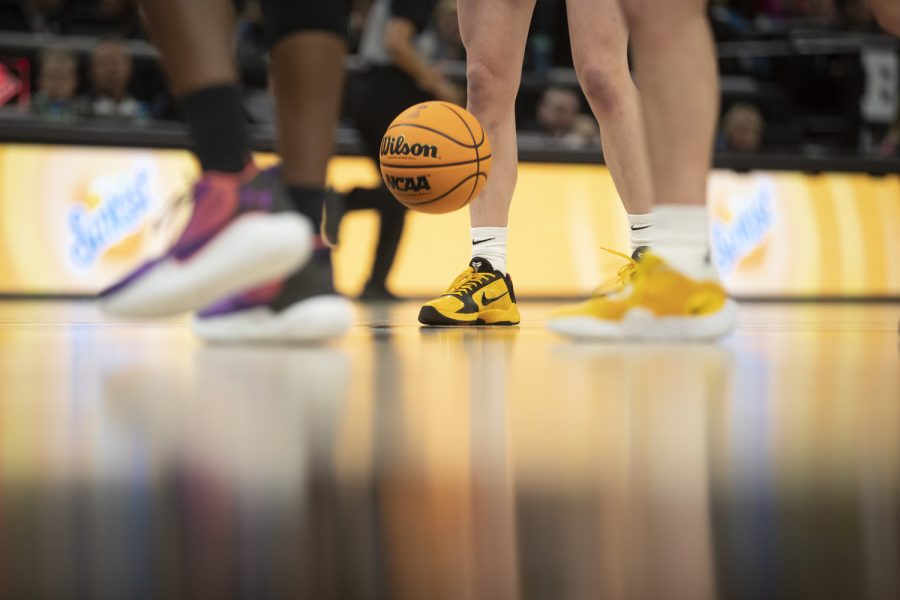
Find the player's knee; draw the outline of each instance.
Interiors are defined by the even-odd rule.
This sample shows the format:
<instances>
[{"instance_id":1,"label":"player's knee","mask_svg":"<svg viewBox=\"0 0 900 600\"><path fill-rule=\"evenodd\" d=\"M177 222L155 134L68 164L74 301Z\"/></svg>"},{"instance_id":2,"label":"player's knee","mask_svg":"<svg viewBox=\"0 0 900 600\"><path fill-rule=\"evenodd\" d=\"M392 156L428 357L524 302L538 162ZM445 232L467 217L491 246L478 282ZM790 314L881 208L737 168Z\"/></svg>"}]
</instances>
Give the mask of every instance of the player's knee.
<instances>
[{"instance_id":1,"label":"player's knee","mask_svg":"<svg viewBox=\"0 0 900 600\"><path fill-rule=\"evenodd\" d=\"M467 67L467 99L469 108L474 115L479 118L484 126L489 127L505 114L509 112L515 100L515 81L509 81L510 77L505 77L500 70L485 62L469 59Z\"/></svg>"},{"instance_id":2,"label":"player's knee","mask_svg":"<svg viewBox=\"0 0 900 600\"><path fill-rule=\"evenodd\" d=\"M576 65L576 72L584 92L591 104L592 108L601 114L614 114L625 100L626 89L625 88L627 73L620 75L611 68L604 65L590 63L586 65Z\"/></svg>"}]
</instances>

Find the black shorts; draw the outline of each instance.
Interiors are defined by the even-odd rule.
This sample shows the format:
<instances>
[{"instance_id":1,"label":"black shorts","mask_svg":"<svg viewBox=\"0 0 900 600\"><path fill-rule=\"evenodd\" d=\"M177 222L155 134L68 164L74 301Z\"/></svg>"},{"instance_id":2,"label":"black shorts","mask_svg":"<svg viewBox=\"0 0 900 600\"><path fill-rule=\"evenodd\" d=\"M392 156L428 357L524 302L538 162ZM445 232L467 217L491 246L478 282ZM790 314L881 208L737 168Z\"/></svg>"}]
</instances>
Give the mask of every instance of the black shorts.
<instances>
[{"instance_id":1,"label":"black shorts","mask_svg":"<svg viewBox=\"0 0 900 600\"><path fill-rule=\"evenodd\" d=\"M266 43L270 49L284 36L301 31L317 31L332 32L342 37L348 37L349 0L261 0L265 23Z\"/></svg>"}]
</instances>

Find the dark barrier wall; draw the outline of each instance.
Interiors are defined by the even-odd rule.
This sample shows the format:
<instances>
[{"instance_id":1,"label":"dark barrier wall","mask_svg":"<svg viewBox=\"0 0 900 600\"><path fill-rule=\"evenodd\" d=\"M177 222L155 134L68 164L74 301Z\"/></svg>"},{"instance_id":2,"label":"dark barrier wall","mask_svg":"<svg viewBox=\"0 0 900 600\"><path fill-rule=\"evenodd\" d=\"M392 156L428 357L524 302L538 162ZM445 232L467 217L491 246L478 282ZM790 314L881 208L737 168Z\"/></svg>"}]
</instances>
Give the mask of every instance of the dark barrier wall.
<instances>
[{"instance_id":1,"label":"dark barrier wall","mask_svg":"<svg viewBox=\"0 0 900 600\"><path fill-rule=\"evenodd\" d=\"M30 119L7 117L0 119L0 143L28 143L141 148L167 148L184 149L189 147L189 140L183 127L175 123L150 123L140 126L125 126L111 122L96 122L61 126L57 124L37 122ZM900 160L893 158L842 156L808 156L773 153L751 154L727 152L718 152L715 158L715 168L745 172L755 170L778 171L866 173L876 175L900 172ZM599 149L570 149L549 139L522 134L519 141L519 155L522 162L589 164L602 164L603 158ZM349 128L340 128L337 133L336 154L348 156L363 155L356 132ZM273 128L257 125L253 130L255 145L259 151L272 151L275 145Z\"/></svg>"}]
</instances>

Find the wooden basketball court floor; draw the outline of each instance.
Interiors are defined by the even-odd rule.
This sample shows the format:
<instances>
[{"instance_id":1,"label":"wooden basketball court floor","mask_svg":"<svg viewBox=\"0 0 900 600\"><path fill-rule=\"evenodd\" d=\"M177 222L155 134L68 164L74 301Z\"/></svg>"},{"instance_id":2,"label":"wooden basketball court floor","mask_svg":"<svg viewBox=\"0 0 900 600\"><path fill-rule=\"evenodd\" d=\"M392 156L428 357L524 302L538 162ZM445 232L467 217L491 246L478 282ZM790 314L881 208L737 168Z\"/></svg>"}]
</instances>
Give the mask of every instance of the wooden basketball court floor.
<instances>
[{"instance_id":1,"label":"wooden basketball court floor","mask_svg":"<svg viewBox=\"0 0 900 600\"><path fill-rule=\"evenodd\" d=\"M634 599L790 598L895 600L900 597L900 367L898 356L899 304L743 304L737 333L717 345L570 343L542 329L550 304L523 302L523 326L509 329L424 330L416 326L413 302L377 309L357 306L359 321L347 338L324 347L206 346L192 336L187 319L143 323L106 321L88 302L0 302L0 598L397 598L422 599L589 598Z\"/></svg>"}]
</instances>

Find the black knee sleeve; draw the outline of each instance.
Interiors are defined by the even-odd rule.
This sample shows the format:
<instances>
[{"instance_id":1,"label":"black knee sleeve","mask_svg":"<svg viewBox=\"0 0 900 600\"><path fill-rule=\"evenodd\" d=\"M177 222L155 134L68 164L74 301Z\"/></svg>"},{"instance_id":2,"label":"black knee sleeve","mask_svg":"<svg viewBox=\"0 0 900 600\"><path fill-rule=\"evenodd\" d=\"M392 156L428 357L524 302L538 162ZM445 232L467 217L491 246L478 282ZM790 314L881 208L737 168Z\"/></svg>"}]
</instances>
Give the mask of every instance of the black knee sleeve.
<instances>
[{"instance_id":1,"label":"black knee sleeve","mask_svg":"<svg viewBox=\"0 0 900 600\"><path fill-rule=\"evenodd\" d=\"M281 39L290 34L306 31L317 31L332 32L342 37L347 37L349 13L348 6L350 0L261 0L265 21L266 42L269 49L273 48Z\"/></svg>"}]
</instances>

